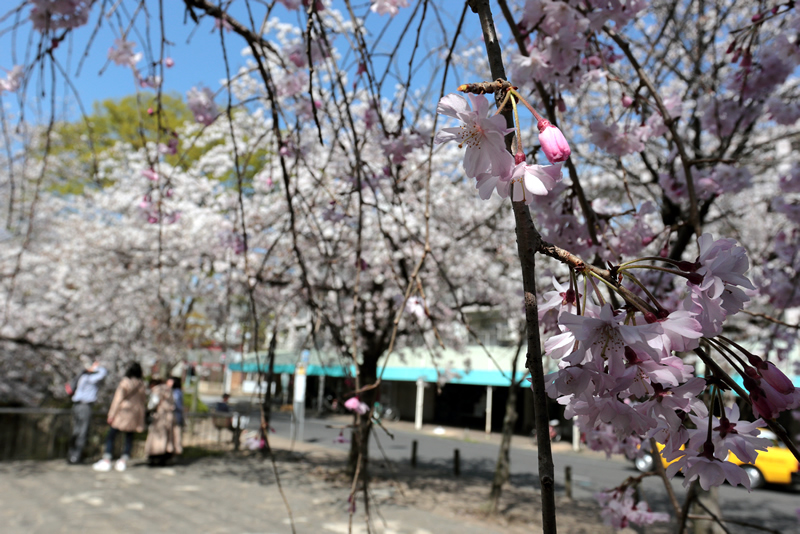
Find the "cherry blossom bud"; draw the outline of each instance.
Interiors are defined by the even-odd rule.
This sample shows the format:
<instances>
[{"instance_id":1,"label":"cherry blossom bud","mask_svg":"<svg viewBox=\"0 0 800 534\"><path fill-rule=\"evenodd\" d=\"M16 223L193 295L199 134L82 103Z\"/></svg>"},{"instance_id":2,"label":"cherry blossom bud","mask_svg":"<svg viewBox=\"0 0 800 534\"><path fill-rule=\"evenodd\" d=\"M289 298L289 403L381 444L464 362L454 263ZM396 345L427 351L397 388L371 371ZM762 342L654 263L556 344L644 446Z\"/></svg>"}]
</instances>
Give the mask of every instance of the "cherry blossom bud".
<instances>
[{"instance_id":1,"label":"cherry blossom bud","mask_svg":"<svg viewBox=\"0 0 800 534\"><path fill-rule=\"evenodd\" d=\"M735 50L736 43L735 39L729 46L727 50L726 49L726 54L730 54L731 53Z\"/></svg>"},{"instance_id":2,"label":"cherry blossom bud","mask_svg":"<svg viewBox=\"0 0 800 534\"><path fill-rule=\"evenodd\" d=\"M158 173L155 170L151 169L146 169L142 171L142 176L143 176L152 181L158 181L159 177Z\"/></svg>"},{"instance_id":3,"label":"cherry blossom bud","mask_svg":"<svg viewBox=\"0 0 800 534\"><path fill-rule=\"evenodd\" d=\"M740 67L745 68L752 66L752 56L751 51L748 47L744 52L742 56L742 60L740 64Z\"/></svg>"},{"instance_id":4,"label":"cherry blossom bud","mask_svg":"<svg viewBox=\"0 0 800 534\"><path fill-rule=\"evenodd\" d=\"M742 50L741 48L734 50L734 54L731 60L731 63L735 63L734 64L738 62Z\"/></svg>"},{"instance_id":5,"label":"cherry blossom bud","mask_svg":"<svg viewBox=\"0 0 800 534\"><path fill-rule=\"evenodd\" d=\"M153 108L151 107L147 109L147 113L148 115L152 115L154 112Z\"/></svg>"},{"instance_id":6,"label":"cherry blossom bud","mask_svg":"<svg viewBox=\"0 0 800 534\"><path fill-rule=\"evenodd\" d=\"M564 99L560 96L559 96L556 101L557 108L559 112L563 112L562 113L566 111L566 105Z\"/></svg>"},{"instance_id":7,"label":"cherry blossom bud","mask_svg":"<svg viewBox=\"0 0 800 534\"><path fill-rule=\"evenodd\" d=\"M755 23L756 22L760 21L763 17L763 14L761 13L757 13L751 17L751 21Z\"/></svg>"},{"instance_id":8,"label":"cherry blossom bud","mask_svg":"<svg viewBox=\"0 0 800 534\"><path fill-rule=\"evenodd\" d=\"M566 139L561 131L546 120L543 119L538 122L539 136L539 141L547 159L552 163L564 162L570 155L571 151Z\"/></svg>"},{"instance_id":9,"label":"cherry blossom bud","mask_svg":"<svg viewBox=\"0 0 800 534\"><path fill-rule=\"evenodd\" d=\"M658 319L654 313L650 312L646 312L644 315L646 322L650 324L654 323L658 321Z\"/></svg>"},{"instance_id":10,"label":"cherry blossom bud","mask_svg":"<svg viewBox=\"0 0 800 534\"><path fill-rule=\"evenodd\" d=\"M622 99L622 106L626 108L628 108L632 106L634 101L631 97L625 94L623 94Z\"/></svg>"},{"instance_id":11,"label":"cherry blossom bud","mask_svg":"<svg viewBox=\"0 0 800 534\"><path fill-rule=\"evenodd\" d=\"M171 57L167 57L164 61L165 66L168 68L170 68L174 66L174 61Z\"/></svg>"},{"instance_id":12,"label":"cherry blossom bud","mask_svg":"<svg viewBox=\"0 0 800 534\"><path fill-rule=\"evenodd\" d=\"M786 395L792 394L795 388L791 380L771 362L764 362L758 368L763 379L780 393Z\"/></svg>"},{"instance_id":13,"label":"cherry blossom bud","mask_svg":"<svg viewBox=\"0 0 800 534\"><path fill-rule=\"evenodd\" d=\"M772 8L771 12L774 16L775 13L776 15L779 10L780 6L778 5L777 5Z\"/></svg>"}]
</instances>

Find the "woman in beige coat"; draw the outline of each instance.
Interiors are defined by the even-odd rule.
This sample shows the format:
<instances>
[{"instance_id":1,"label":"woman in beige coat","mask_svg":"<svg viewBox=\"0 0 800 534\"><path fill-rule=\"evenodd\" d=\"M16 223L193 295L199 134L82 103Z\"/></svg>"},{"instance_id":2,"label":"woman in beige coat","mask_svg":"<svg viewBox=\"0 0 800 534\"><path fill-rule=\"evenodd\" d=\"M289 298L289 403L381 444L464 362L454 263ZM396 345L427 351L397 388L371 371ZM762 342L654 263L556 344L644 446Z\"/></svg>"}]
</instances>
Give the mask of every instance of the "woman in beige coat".
<instances>
[{"instance_id":1,"label":"woman in beige coat","mask_svg":"<svg viewBox=\"0 0 800 534\"><path fill-rule=\"evenodd\" d=\"M114 466L117 471L125 471L131 452L134 433L144 431L145 425L145 407L147 399L146 389L142 379L142 369L138 363L133 363L128 369L116 391L107 418L110 428L107 435L105 452L103 458L94 464L93 468L98 471L109 471L111 467L111 461L115 439L118 432L125 432L125 443L122 456Z\"/></svg>"},{"instance_id":2,"label":"woman in beige coat","mask_svg":"<svg viewBox=\"0 0 800 534\"><path fill-rule=\"evenodd\" d=\"M145 445L145 451L151 464L157 464L164 465L175 451L173 430L175 405L172 389L173 384L170 378L166 383L155 386L151 391L151 400L155 406L151 422L148 428L148 433Z\"/></svg>"}]
</instances>

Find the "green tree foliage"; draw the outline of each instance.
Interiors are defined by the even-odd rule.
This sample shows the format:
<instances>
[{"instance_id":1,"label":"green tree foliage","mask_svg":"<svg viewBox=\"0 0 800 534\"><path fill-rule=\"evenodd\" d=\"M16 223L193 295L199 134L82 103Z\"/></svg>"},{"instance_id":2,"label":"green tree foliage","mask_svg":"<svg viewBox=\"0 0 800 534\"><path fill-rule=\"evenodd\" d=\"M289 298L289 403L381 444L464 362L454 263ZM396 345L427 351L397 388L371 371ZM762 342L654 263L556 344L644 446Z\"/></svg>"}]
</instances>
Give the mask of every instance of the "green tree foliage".
<instances>
[{"instance_id":1,"label":"green tree foliage","mask_svg":"<svg viewBox=\"0 0 800 534\"><path fill-rule=\"evenodd\" d=\"M70 161L70 167L58 166L53 169L52 189L65 194L80 194L88 184L105 185L96 176L96 162L99 155L121 142L138 151L148 143L167 143L185 122L194 120L192 114L179 95L171 94L162 94L160 114L155 95L138 94L116 99L109 99L94 103L92 114L74 121L56 123L49 148L51 154L60 156L59 161ZM201 151L197 149L164 156L167 162L174 165L187 166L199 156Z\"/></svg>"}]
</instances>

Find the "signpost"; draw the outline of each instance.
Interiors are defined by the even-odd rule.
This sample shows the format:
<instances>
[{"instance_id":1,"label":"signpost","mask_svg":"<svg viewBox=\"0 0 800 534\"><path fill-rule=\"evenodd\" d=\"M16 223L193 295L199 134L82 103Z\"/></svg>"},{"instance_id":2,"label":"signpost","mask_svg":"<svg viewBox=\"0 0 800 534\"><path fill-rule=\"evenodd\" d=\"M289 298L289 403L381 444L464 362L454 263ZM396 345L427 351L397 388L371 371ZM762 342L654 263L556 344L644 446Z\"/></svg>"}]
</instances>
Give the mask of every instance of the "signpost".
<instances>
[{"instance_id":1,"label":"signpost","mask_svg":"<svg viewBox=\"0 0 800 534\"><path fill-rule=\"evenodd\" d=\"M293 438L301 442L303 441L305 412L305 404L307 369L310 355L310 351L304 350L301 354L300 362L295 366L293 398L293 422L296 421L292 431Z\"/></svg>"}]
</instances>

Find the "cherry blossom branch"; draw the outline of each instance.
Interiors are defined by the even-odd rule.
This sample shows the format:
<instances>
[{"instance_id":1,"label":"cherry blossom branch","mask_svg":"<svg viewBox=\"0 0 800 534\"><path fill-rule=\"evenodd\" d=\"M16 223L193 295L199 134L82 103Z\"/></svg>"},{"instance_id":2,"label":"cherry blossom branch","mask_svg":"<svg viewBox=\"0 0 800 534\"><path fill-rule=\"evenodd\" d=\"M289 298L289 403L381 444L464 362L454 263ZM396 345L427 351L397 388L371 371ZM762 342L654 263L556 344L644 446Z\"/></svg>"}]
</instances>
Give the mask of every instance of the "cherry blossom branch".
<instances>
[{"instance_id":1,"label":"cherry blossom branch","mask_svg":"<svg viewBox=\"0 0 800 534\"><path fill-rule=\"evenodd\" d=\"M683 534L685 531L691 504L696 499L697 493L697 489L699 486L699 479L695 479L691 483L679 515L678 516L678 523L677 534ZM661 461L657 457L656 461Z\"/></svg>"},{"instance_id":2,"label":"cherry blossom branch","mask_svg":"<svg viewBox=\"0 0 800 534\"><path fill-rule=\"evenodd\" d=\"M542 531L548 534L557 533L556 518L554 468L548 428L547 401L545 389L538 316L536 289L535 255L541 243L541 237L534 224L529 210L525 202L512 202L516 225L517 243L522 271L526 317L528 348L526 366L531 374L535 420L538 444L539 481L541 485ZM506 79L502 55L496 32L491 10L488 0L468 0L470 7L479 17L492 76L495 79ZM504 114L508 127L514 126L509 109ZM507 149L511 147L507 138Z\"/></svg>"},{"instance_id":3,"label":"cherry blossom branch","mask_svg":"<svg viewBox=\"0 0 800 534\"><path fill-rule=\"evenodd\" d=\"M702 349L698 348L693 350L714 374L718 377L731 389L744 399L748 399L750 396L748 392L740 386L707 354ZM800 452L786 430L776 420L763 418L768 428L773 431L792 453L800 462Z\"/></svg>"},{"instance_id":4,"label":"cherry blossom branch","mask_svg":"<svg viewBox=\"0 0 800 534\"><path fill-rule=\"evenodd\" d=\"M430 182L433 171L433 138L428 145L427 169L425 185L426 190L424 218L425 222L425 239L423 252L412 273L403 296L403 300L393 320L393 327L383 366L374 385L369 387L379 387L382 377L388 365L389 358L393 352L401 318L416 281L423 266L427 255L431 253L430 238L430 205L431 193ZM439 98L443 97L455 47L462 30L467 10L466 3L463 9L450 47L446 58L440 91ZM435 114L432 128L435 132L438 121L439 115Z\"/></svg>"},{"instance_id":5,"label":"cherry blossom branch","mask_svg":"<svg viewBox=\"0 0 800 534\"><path fill-rule=\"evenodd\" d=\"M604 281L618 293L623 299L644 312L650 312L655 313L657 310L640 297L621 285L610 270L601 269L585 262L580 258L572 253L553 244L539 239L537 248L537 252L555 259L571 267L578 273L585 273L589 272L593 274Z\"/></svg>"},{"instance_id":6,"label":"cherry blossom branch","mask_svg":"<svg viewBox=\"0 0 800 534\"><path fill-rule=\"evenodd\" d=\"M764 319L772 323L794 329L800 329L800 324L793 324L785 322L775 318L763 313L757 312L752 312L748 310L742 310L742 312L753 317L756 317Z\"/></svg>"},{"instance_id":7,"label":"cherry blossom branch","mask_svg":"<svg viewBox=\"0 0 800 534\"><path fill-rule=\"evenodd\" d=\"M654 470L661 479L664 484L668 497L677 517L679 517L681 510L681 506L666 474L666 470L663 464L660 460L660 455L655 438L650 438L650 443L652 455L654 459Z\"/></svg>"},{"instance_id":8,"label":"cherry blossom branch","mask_svg":"<svg viewBox=\"0 0 800 534\"><path fill-rule=\"evenodd\" d=\"M597 217L588 200L580 182L577 171L572 161L569 157L565 162L570 178L573 190L577 197L586 221L587 230L593 245L598 245L599 241L596 233ZM530 56L524 40L509 8L506 0L498 0L498 3L518 46L521 56ZM554 126L558 126L557 118L552 103L552 99L543 84L538 80L533 81L547 112L549 122Z\"/></svg>"},{"instance_id":9,"label":"cherry blossom branch","mask_svg":"<svg viewBox=\"0 0 800 534\"><path fill-rule=\"evenodd\" d=\"M701 225L698 207L698 201L692 173L691 161L677 128L675 119L671 117L663 101L649 77L633 54L627 41L620 37L614 30L604 26L603 30L620 48L628 59L643 84L647 87L654 99L665 124L670 131L674 142L679 153L684 171L690 203L690 221L698 237L701 233Z\"/></svg>"}]
</instances>

